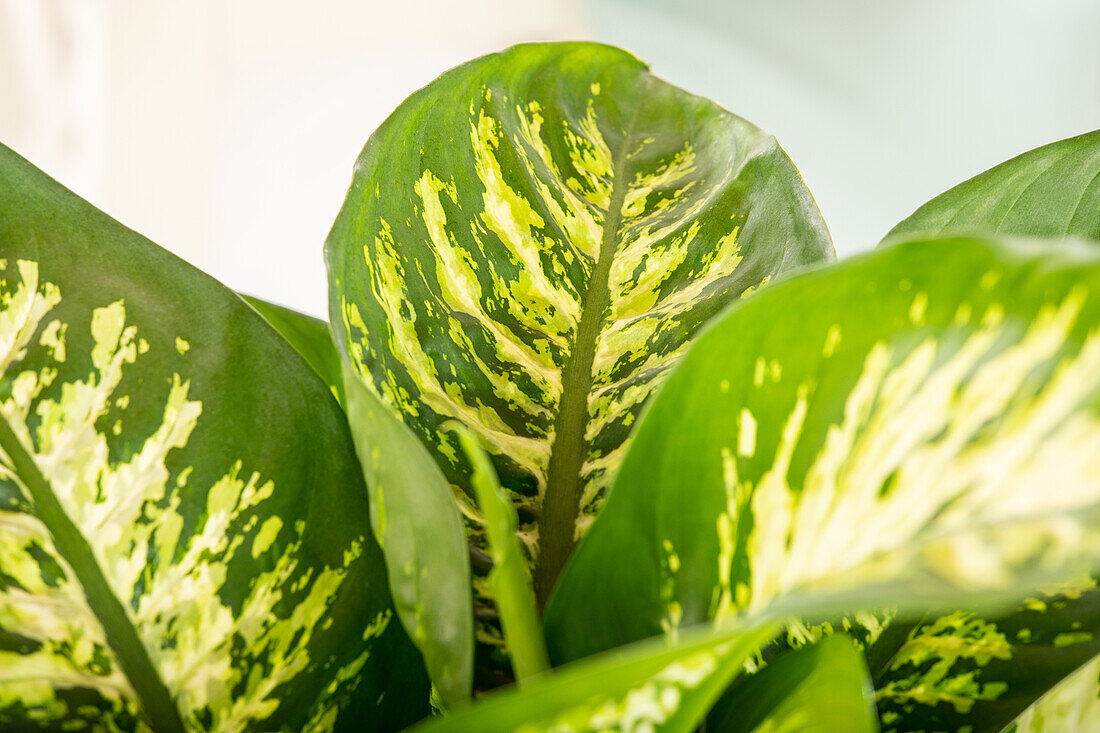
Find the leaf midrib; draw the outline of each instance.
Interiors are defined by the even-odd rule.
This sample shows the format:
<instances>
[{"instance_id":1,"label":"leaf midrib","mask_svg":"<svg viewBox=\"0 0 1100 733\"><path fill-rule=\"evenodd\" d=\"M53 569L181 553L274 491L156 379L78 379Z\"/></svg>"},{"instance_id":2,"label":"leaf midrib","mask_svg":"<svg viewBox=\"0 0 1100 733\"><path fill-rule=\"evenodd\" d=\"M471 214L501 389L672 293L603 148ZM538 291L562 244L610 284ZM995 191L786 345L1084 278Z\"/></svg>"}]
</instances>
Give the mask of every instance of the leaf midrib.
<instances>
[{"instance_id":1,"label":"leaf midrib","mask_svg":"<svg viewBox=\"0 0 1100 733\"><path fill-rule=\"evenodd\" d=\"M112 590L98 563L90 546L77 527L64 510L51 486L6 419L0 418L0 448L8 457L17 475L30 494L34 513L50 531L56 549L72 570L83 589L89 607L103 626L107 642L136 695L152 729L160 733L184 733L185 729L177 707L120 600Z\"/></svg>"},{"instance_id":2,"label":"leaf midrib","mask_svg":"<svg viewBox=\"0 0 1100 733\"><path fill-rule=\"evenodd\" d=\"M612 171L612 189L601 235L599 255L588 281L573 349L562 369L562 393L554 426L554 435L548 463L545 496L539 528L540 535L539 556L534 573L534 587L540 612L544 611L557 579L573 550L576 521L580 510L581 470L586 459L588 416L588 403L594 382L593 369L598 338L604 325L610 301L610 272L618 247L617 235L621 224L623 203L629 187L624 178L634 127L645 98L644 88L651 77L643 72L636 91L637 100L624 133Z\"/></svg>"}]
</instances>

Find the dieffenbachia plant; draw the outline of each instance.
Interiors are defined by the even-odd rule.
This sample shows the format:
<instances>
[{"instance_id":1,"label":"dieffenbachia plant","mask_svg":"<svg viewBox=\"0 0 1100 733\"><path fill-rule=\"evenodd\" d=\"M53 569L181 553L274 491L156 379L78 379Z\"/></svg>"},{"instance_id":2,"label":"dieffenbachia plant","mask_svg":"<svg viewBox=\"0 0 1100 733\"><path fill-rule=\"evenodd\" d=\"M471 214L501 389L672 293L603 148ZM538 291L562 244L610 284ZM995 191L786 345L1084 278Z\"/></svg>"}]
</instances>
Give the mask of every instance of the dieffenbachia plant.
<instances>
[{"instance_id":1,"label":"dieffenbachia plant","mask_svg":"<svg viewBox=\"0 0 1100 733\"><path fill-rule=\"evenodd\" d=\"M1094 580L1100 542L1100 133L1036 149L925 204L872 252L837 263L821 216L794 166L770 136L719 107L659 80L630 54L598 44L524 44L458 67L407 99L367 142L327 246L331 324L231 292L93 209L8 150L0 148L0 729L205 731L398 729L563 731L1062 730L1100 725L1100 590Z\"/></svg>"}]
</instances>

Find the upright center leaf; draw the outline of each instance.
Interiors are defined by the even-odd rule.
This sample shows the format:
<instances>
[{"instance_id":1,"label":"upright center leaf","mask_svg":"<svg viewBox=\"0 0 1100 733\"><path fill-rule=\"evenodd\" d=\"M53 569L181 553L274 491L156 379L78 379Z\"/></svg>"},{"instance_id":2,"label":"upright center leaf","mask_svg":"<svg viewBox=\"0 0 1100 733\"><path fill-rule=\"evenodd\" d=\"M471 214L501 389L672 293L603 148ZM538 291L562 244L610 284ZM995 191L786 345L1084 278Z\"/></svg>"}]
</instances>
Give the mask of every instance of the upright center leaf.
<instances>
[{"instance_id":1,"label":"upright center leaf","mask_svg":"<svg viewBox=\"0 0 1100 733\"><path fill-rule=\"evenodd\" d=\"M784 271L833 256L826 228L796 169L773 139L746 121L650 75L642 62L620 50L593 43L527 44L457 67L406 100L369 140L356 167L352 188L326 245L331 284L331 312L339 343L353 368L435 452L466 519L476 560L485 544L484 525L469 485L469 468L453 436L439 429L446 420L461 420L490 454L520 518L519 534L533 563L536 591L543 604L569 553L600 507L642 406L686 349L698 328L728 304Z\"/></svg>"}]
</instances>

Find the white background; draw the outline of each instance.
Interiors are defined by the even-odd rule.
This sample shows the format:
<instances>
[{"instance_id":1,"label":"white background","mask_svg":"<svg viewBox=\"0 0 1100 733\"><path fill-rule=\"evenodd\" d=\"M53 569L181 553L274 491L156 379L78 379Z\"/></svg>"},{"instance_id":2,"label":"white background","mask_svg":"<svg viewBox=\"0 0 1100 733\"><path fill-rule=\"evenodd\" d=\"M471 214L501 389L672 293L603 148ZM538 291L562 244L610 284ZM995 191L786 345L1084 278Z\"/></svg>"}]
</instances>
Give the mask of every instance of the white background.
<instances>
[{"instance_id":1,"label":"white background","mask_svg":"<svg viewBox=\"0 0 1100 733\"><path fill-rule=\"evenodd\" d=\"M1100 4L1094 0L642 0L404 0L400 2L244 0L0 0L0 140L112 215L235 288L320 315L326 311L322 243L346 191L355 157L371 132L406 95L458 62L520 41L572 38L601 40L630 48L668 80L707 96L774 133L803 172L827 219L842 256L869 247L918 204L955 183L1028 148L1100 127Z\"/></svg>"}]
</instances>

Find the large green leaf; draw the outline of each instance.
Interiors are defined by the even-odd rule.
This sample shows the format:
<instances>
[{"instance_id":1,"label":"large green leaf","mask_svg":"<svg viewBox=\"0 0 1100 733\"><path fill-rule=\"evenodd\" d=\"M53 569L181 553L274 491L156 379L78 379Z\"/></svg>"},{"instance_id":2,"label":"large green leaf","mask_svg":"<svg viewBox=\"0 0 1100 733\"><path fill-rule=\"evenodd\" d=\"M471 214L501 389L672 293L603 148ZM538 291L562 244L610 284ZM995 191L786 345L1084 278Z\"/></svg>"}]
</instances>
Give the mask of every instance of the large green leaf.
<instances>
[{"instance_id":1,"label":"large green leaf","mask_svg":"<svg viewBox=\"0 0 1100 733\"><path fill-rule=\"evenodd\" d=\"M970 593L1029 584L1080 552L1095 553L1100 484L1100 419L1096 414L1100 381L1100 253L1086 246L944 238L898 244L835 266L795 276L740 304L702 335L650 405L616 479L608 504L566 569L544 621L552 658L563 661L700 621L764 609L792 594L847 588L850 612L895 602L928 602L924 586L937 579L949 590L940 600L958 602ZM863 583L888 584L892 576L921 581L899 585L900 596L855 593Z\"/></svg>"},{"instance_id":2,"label":"large green leaf","mask_svg":"<svg viewBox=\"0 0 1100 733\"><path fill-rule=\"evenodd\" d=\"M81 201L6 148L0 146L0 537L0 728L15 730L316 730L400 727L426 713L427 692L423 666L393 614L382 557L369 532L367 496L342 411L324 383L280 336L236 295Z\"/></svg>"},{"instance_id":3,"label":"large green leaf","mask_svg":"<svg viewBox=\"0 0 1100 733\"><path fill-rule=\"evenodd\" d=\"M718 701L707 716L706 729L707 733L797 733L820 732L873 733L878 730L872 687L863 655L850 640L842 636L832 636L781 657L733 688Z\"/></svg>"},{"instance_id":4,"label":"large green leaf","mask_svg":"<svg viewBox=\"0 0 1100 733\"><path fill-rule=\"evenodd\" d=\"M371 137L359 159L349 194L327 242L331 315L339 344L360 376L429 444L453 485L475 547L485 549L484 520L474 504L467 463L441 424L458 419L485 445L521 519L519 534L535 567L534 583L543 603L576 540L595 516L641 407L683 353L698 328L726 305L784 271L833 256L826 228L796 169L771 136L706 100L653 77L642 62L622 50L590 43L524 44L462 65L408 98Z\"/></svg>"},{"instance_id":5,"label":"large green leaf","mask_svg":"<svg viewBox=\"0 0 1100 733\"><path fill-rule=\"evenodd\" d=\"M968 612L952 613L923 626L935 632L934 644L924 643L925 631L914 630L915 638L885 645L892 662L879 673L879 706L888 727L897 723L902 730L949 729L967 726L976 731L995 731L1099 648L1089 637L1100 632L1100 594L1093 590L1037 599L1006 615L981 619ZM918 233L981 232L1060 237L1071 236L1100 240L1100 131L1037 148L991 169L933 199L896 227L886 240ZM968 637L979 632L998 640L999 652L988 655ZM881 642L870 650L871 655L884 654ZM944 636L958 636L953 644L943 643ZM928 677L936 678L936 685L928 685Z\"/></svg>"},{"instance_id":6,"label":"large green leaf","mask_svg":"<svg viewBox=\"0 0 1100 733\"><path fill-rule=\"evenodd\" d=\"M739 674L755 649L773 635L778 625L762 619L725 630L694 630L677 643L643 642L572 664L535 679L523 687L489 695L477 704L416 728L423 733L466 733L470 731L514 731L518 733L584 733L600 731L660 731L664 733L689 733L695 730L730 679Z\"/></svg>"},{"instance_id":7,"label":"large green leaf","mask_svg":"<svg viewBox=\"0 0 1100 733\"><path fill-rule=\"evenodd\" d=\"M951 233L998 233L1044 237L1078 237L1100 241L1100 130L1032 150L978 175L931 200L894 228L884 242L904 235Z\"/></svg>"}]
</instances>

